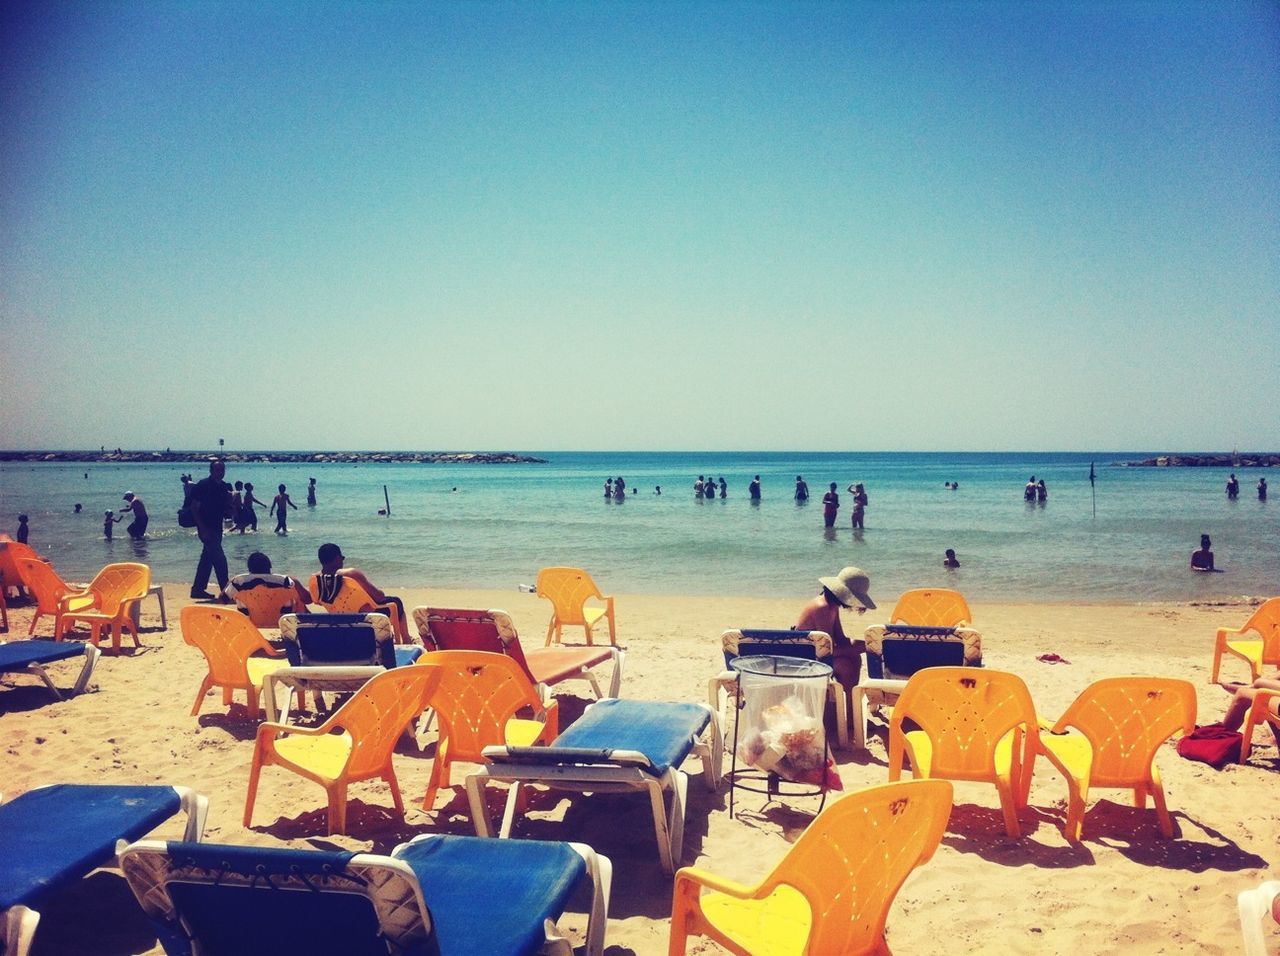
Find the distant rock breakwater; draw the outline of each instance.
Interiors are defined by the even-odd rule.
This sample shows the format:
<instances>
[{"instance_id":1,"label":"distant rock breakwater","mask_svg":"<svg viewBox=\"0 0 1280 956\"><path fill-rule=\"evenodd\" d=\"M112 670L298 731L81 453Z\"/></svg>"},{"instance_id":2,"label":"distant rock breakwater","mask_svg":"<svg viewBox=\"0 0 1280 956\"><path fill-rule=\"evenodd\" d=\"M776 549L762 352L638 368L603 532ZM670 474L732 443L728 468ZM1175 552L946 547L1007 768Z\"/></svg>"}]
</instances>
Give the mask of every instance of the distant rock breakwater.
<instances>
[{"instance_id":1,"label":"distant rock breakwater","mask_svg":"<svg viewBox=\"0 0 1280 956\"><path fill-rule=\"evenodd\" d=\"M218 455L230 463L353 463L489 464L548 463L545 459L505 452L259 452L134 451L118 450L113 452L71 451L0 451L0 462L135 463L200 463Z\"/></svg>"},{"instance_id":2,"label":"distant rock breakwater","mask_svg":"<svg viewBox=\"0 0 1280 956\"><path fill-rule=\"evenodd\" d=\"M1144 467L1208 467L1231 468L1266 467L1280 466L1280 453L1234 453L1229 454L1169 455L1138 461L1132 461L1121 463L1127 466Z\"/></svg>"}]
</instances>

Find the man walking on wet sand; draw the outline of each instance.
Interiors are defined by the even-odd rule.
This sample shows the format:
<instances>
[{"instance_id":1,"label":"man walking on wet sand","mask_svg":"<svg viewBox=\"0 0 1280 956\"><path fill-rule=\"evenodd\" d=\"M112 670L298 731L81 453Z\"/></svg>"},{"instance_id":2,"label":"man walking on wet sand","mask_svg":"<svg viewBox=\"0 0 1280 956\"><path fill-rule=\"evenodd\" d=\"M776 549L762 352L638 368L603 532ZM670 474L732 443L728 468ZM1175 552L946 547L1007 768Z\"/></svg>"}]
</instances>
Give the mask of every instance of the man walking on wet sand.
<instances>
[{"instance_id":1,"label":"man walking on wet sand","mask_svg":"<svg viewBox=\"0 0 1280 956\"><path fill-rule=\"evenodd\" d=\"M221 458L210 459L208 476L192 486L189 505L196 522L199 538L203 545L190 595L194 599L213 600L215 596L207 591L211 571L217 577L220 599L224 603L229 601L223 593L229 581L228 564L222 545L223 519L231 516L232 506L231 486L224 481L225 465Z\"/></svg>"}]
</instances>

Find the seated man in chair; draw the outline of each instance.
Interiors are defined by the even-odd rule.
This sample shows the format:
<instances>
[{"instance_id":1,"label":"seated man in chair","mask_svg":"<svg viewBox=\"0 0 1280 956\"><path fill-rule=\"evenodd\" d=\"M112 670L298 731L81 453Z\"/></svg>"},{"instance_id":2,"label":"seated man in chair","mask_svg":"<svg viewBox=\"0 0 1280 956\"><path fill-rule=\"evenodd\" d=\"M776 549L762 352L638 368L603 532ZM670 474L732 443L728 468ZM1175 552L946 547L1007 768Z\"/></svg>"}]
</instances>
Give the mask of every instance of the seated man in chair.
<instances>
[{"instance_id":1,"label":"seated man in chair","mask_svg":"<svg viewBox=\"0 0 1280 956\"><path fill-rule=\"evenodd\" d=\"M381 606L393 605L399 614L391 616L397 631L397 643L409 643L404 606L401 597L387 594L375 586L359 568L342 566L345 559L339 546L333 543L325 543L317 550L321 568L320 572L312 577L310 583L311 599L329 609L338 600L345 581L349 581L356 585L367 595L373 606L360 608L339 607L341 611L372 611Z\"/></svg>"},{"instance_id":2,"label":"seated man in chair","mask_svg":"<svg viewBox=\"0 0 1280 956\"><path fill-rule=\"evenodd\" d=\"M292 609L295 613L305 613L311 597L299 581L290 577L272 573L272 565L268 556L261 552L252 552L247 559L247 573L237 575L232 578L224 590L226 596L236 603L242 611L253 617L251 608L246 605L245 594L258 588L275 589L287 589L293 598Z\"/></svg>"}]
</instances>

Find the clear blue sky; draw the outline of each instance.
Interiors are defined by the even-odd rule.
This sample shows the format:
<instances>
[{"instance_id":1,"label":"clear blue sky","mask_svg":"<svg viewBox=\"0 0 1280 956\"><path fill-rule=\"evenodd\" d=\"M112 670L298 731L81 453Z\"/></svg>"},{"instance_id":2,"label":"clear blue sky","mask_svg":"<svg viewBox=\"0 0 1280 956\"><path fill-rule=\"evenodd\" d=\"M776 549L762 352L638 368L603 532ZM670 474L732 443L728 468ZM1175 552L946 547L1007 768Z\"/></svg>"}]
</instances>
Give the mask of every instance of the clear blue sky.
<instances>
[{"instance_id":1,"label":"clear blue sky","mask_svg":"<svg viewBox=\"0 0 1280 956\"><path fill-rule=\"evenodd\" d=\"M78 3L4 4L0 19L0 336L0 448L210 448L220 436L238 448L983 450L1026 449L1280 449L1280 6L1272 2L1118 3Z\"/></svg>"}]
</instances>

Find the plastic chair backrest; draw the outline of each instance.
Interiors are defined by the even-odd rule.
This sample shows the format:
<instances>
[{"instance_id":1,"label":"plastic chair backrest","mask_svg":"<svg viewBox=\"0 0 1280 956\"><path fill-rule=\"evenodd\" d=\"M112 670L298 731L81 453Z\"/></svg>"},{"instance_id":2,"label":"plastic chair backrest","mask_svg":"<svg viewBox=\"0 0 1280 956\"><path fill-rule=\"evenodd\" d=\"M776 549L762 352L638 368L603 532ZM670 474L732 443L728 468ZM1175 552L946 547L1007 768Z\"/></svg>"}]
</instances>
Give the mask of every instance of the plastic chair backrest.
<instances>
[{"instance_id":1,"label":"plastic chair backrest","mask_svg":"<svg viewBox=\"0 0 1280 956\"><path fill-rule=\"evenodd\" d=\"M1191 683L1181 679L1135 676L1102 679L1085 688L1058 721L1054 730L1077 729L1089 740L1092 750L1091 781L1098 786L1124 786L1139 783L1148 778L1157 749L1179 729L1186 735L1194 729L1197 706L1196 690Z\"/></svg>"},{"instance_id":2,"label":"plastic chair backrest","mask_svg":"<svg viewBox=\"0 0 1280 956\"><path fill-rule=\"evenodd\" d=\"M901 595L891 616L890 623L897 623L924 626L946 627L969 626L972 622L972 615L965 599L959 592L951 589L930 588L909 590Z\"/></svg>"},{"instance_id":3,"label":"plastic chair backrest","mask_svg":"<svg viewBox=\"0 0 1280 956\"><path fill-rule=\"evenodd\" d=\"M1271 662L1280 661L1280 596L1268 600L1258 607L1242 627L1243 631L1255 631L1260 634L1264 643L1262 658L1263 662Z\"/></svg>"},{"instance_id":4,"label":"plastic chair backrest","mask_svg":"<svg viewBox=\"0 0 1280 956\"><path fill-rule=\"evenodd\" d=\"M310 585L310 592L316 603L333 613L352 614L373 610L376 606L372 598L358 582L346 576L342 576L342 584L332 602L326 603L319 599L318 576L313 574Z\"/></svg>"},{"instance_id":5,"label":"plastic chair backrest","mask_svg":"<svg viewBox=\"0 0 1280 956\"><path fill-rule=\"evenodd\" d=\"M210 675L216 684L243 687L249 684L246 662L252 652L271 649L256 627L242 614L233 608L202 605L189 605L182 609L180 617L181 632L184 642L200 650L208 662Z\"/></svg>"},{"instance_id":6,"label":"plastic chair backrest","mask_svg":"<svg viewBox=\"0 0 1280 956\"><path fill-rule=\"evenodd\" d=\"M30 546L16 541L0 541L0 587L23 587L24 577L22 571L18 563L19 559L33 559L38 560L38 556Z\"/></svg>"},{"instance_id":7,"label":"plastic chair backrest","mask_svg":"<svg viewBox=\"0 0 1280 956\"><path fill-rule=\"evenodd\" d=\"M112 563L102 568L90 583L88 589L98 596L100 602L97 611L108 616L114 616L119 613L121 602L146 597L150 586L150 569L147 565L138 563Z\"/></svg>"},{"instance_id":8,"label":"plastic chair backrest","mask_svg":"<svg viewBox=\"0 0 1280 956\"><path fill-rule=\"evenodd\" d=\"M586 625L584 607L587 600L593 598L605 600L599 589L586 570L569 567L551 567L540 569L535 585L538 596L549 600L553 603L555 616L562 625Z\"/></svg>"},{"instance_id":9,"label":"plastic chair backrest","mask_svg":"<svg viewBox=\"0 0 1280 956\"><path fill-rule=\"evenodd\" d=\"M515 661L505 655L476 651L459 651L445 650L425 654L420 662L439 665L443 675L430 703L441 723L441 735L449 740L449 760L483 762L483 747L504 744L506 723L526 706L540 713L544 708L532 682Z\"/></svg>"},{"instance_id":10,"label":"plastic chair backrest","mask_svg":"<svg viewBox=\"0 0 1280 956\"><path fill-rule=\"evenodd\" d=\"M1021 678L1012 673L967 667L932 667L920 671L911 677L894 707L890 733L901 732L901 722L909 719L927 735L932 744L930 776L958 779L987 780L992 778L997 744L1019 725L1030 733L1038 729L1037 717L1029 691Z\"/></svg>"},{"instance_id":11,"label":"plastic chair backrest","mask_svg":"<svg viewBox=\"0 0 1280 956\"><path fill-rule=\"evenodd\" d=\"M412 613L419 635L429 650L466 650L502 654L515 660L532 684L536 682L529 667L512 620L504 610L416 607Z\"/></svg>"},{"instance_id":12,"label":"plastic chair backrest","mask_svg":"<svg viewBox=\"0 0 1280 956\"><path fill-rule=\"evenodd\" d=\"M880 952L887 915L895 896L911 871L931 858L945 831L953 800L953 786L946 780L912 780L873 786L838 799L816 817L761 886L761 896L779 885L791 886L803 894L811 907L813 920L806 952L815 954Z\"/></svg>"},{"instance_id":13,"label":"plastic chair backrest","mask_svg":"<svg viewBox=\"0 0 1280 956\"><path fill-rule=\"evenodd\" d=\"M36 558L20 557L16 562L22 578L36 599L39 614L56 614L59 600L65 595L74 592L61 578L50 564Z\"/></svg>"},{"instance_id":14,"label":"plastic chair backrest","mask_svg":"<svg viewBox=\"0 0 1280 956\"><path fill-rule=\"evenodd\" d=\"M346 767L347 774L353 777L379 770L386 765L390 752L402 732L426 707L442 676L442 668L419 664L384 671L367 681L323 726L329 731L338 726L348 733L352 742L352 751Z\"/></svg>"},{"instance_id":15,"label":"plastic chair backrest","mask_svg":"<svg viewBox=\"0 0 1280 956\"><path fill-rule=\"evenodd\" d=\"M295 607L298 599L292 588L258 586L236 592L235 600L243 609L249 621L258 627L278 628L280 616L286 613L305 612L305 608L301 609Z\"/></svg>"}]
</instances>

